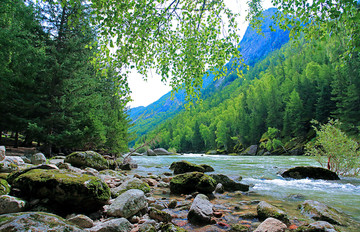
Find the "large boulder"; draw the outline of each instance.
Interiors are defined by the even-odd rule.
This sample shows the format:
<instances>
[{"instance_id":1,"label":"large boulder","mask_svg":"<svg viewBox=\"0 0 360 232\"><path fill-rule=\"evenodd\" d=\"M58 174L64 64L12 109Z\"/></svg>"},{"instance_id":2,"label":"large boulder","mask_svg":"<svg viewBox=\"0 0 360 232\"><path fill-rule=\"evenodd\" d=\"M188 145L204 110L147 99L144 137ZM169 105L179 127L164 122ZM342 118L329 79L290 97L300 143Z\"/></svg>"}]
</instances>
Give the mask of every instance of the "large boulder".
<instances>
[{"instance_id":1,"label":"large boulder","mask_svg":"<svg viewBox=\"0 0 360 232\"><path fill-rule=\"evenodd\" d=\"M211 166L203 164L202 165L198 165L187 161L186 160L183 160L174 162L170 165L170 169L173 170L174 170L174 174L182 174L188 172L201 172L214 171L214 170Z\"/></svg>"},{"instance_id":2,"label":"large boulder","mask_svg":"<svg viewBox=\"0 0 360 232\"><path fill-rule=\"evenodd\" d=\"M0 195L5 195L9 193L10 193L10 188L11 188L7 181L5 179L1 179L0 177Z\"/></svg>"},{"instance_id":3,"label":"large boulder","mask_svg":"<svg viewBox=\"0 0 360 232\"><path fill-rule=\"evenodd\" d=\"M116 166L116 161L110 160L106 160L103 156L96 152L92 151L86 151L84 152L74 152L67 156L66 157L64 161L66 163L70 163L72 166L80 168L84 168L88 167L93 168L97 170L114 169ZM121 165L120 163L117 165Z\"/></svg>"},{"instance_id":4,"label":"large boulder","mask_svg":"<svg viewBox=\"0 0 360 232\"><path fill-rule=\"evenodd\" d=\"M173 153L171 153L165 149L163 148L157 148L152 151L157 155L170 155Z\"/></svg>"},{"instance_id":5,"label":"large boulder","mask_svg":"<svg viewBox=\"0 0 360 232\"><path fill-rule=\"evenodd\" d=\"M210 202L207 196L203 194L198 194L195 198L191 206L187 217L190 222L194 224L209 224L211 223L211 219L213 215L213 206Z\"/></svg>"},{"instance_id":6,"label":"large boulder","mask_svg":"<svg viewBox=\"0 0 360 232\"><path fill-rule=\"evenodd\" d=\"M249 191L249 185L238 183L231 179L227 176L222 174L212 174L210 175L217 183L221 183L223 186L225 191Z\"/></svg>"},{"instance_id":7,"label":"large boulder","mask_svg":"<svg viewBox=\"0 0 360 232\"><path fill-rule=\"evenodd\" d=\"M49 205L59 212L67 213L70 212L89 212L97 210L103 206L110 198L110 189L100 178L88 175L69 172L65 170L55 170L33 169L16 177L12 183L12 187L20 190L18 194L26 199L49 199Z\"/></svg>"},{"instance_id":8,"label":"large boulder","mask_svg":"<svg viewBox=\"0 0 360 232\"><path fill-rule=\"evenodd\" d=\"M208 193L212 193L215 189L216 185L216 181L214 179L207 175L203 173L199 172L189 172L191 173L186 173L177 175L172 178L170 182L170 190L171 192L176 194L187 193L191 193L196 191L207 194Z\"/></svg>"},{"instance_id":9,"label":"large boulder","mask_svg":"<svg viewBox=\"0 0 360 232\"><path fill-rule=\"evenodd\" d=\"M268 218L264 221L256 228L254 232L285 232L285 231L287 228L287 226L282 222L274 218L270 218L272 217Z\"/></svg>"},{"instance_id":10,"label":"large boulder","mask_svg":"<svg viewBox=\"0 0 360 232\"><path fill-rule=\"evenodd\" d=\"M258 204L257 209L258 218L261 220L264 220L271 217L279 220L287 224L289 223L289 220L287 214L282 210L264 201L262 201Z\"/></svg>"},{"instance_id":11,"label":"large boulder","mask_svg":"<svg viewBox=\"0 0 360 232\"><path fill-rule=\"evenodd\" d=\"M333 225L328 222L324 221L317 221L308 225L299 227L296 231L299 232L338 232L338 231Z\"/></svg>"},{"instance_id":12,"label":"large boulder","mask_svg":"<svg viewBox=\"0 0 360 232\"><path fill-rule=\"evenodd\" d=\"M130 232L133 226L131 224L127 219L123 218L117 218L115 219L111 219L105 222L100 223L93 227L85 230L85 231L94 232Z\"/></svg>"},{"instance_id":13,"label":"large boulder","mask_svg":"<svg viewBox=\"0 0 360 232\"><path fill-rule=\"evenodd\" d=\"M112 203L112 204L107 207L107 215L115 217L121 217L128 218L143 210L147 208L148 204L143 191L136 189L131 189L118 196Z\"/></svg>"},{"instance_id":14,"label":"large boulder","mask_svg":"<svg viewBox=\"0 0 360 232\"><path fill-rule=\"evenodd\" d=\"M257 155L258 147L258 145L252 145L246 149L242 154L243 155L248 155L253 156Z\"/></svg>"},{"instance_id":15,"label":"large boulder","mask_svg":"<svg viewBox=\"0 0 360 232\"><path fill-rule=\"evenodd\" d=\"M1 173L5 172L9 173L10 172L15 171L24 166L25 166L25 163L23 159L19 156L7 156L1 161L0 162L0 171Z\"/></svg>"},{"instance_id":16,"label":"large boulder","mask_svg":"<svg viewBox=\"0 0 360 232\"><path fill-rule=\"evenodd\" d=\"M298 206L300 207L301 213L316 221L326 221L332 224L340 225L345 226L349 224L349 217L340 212L335 209L317 201L311 200L307 200Z\"/></svg>"},{"instance_id":17,"label":"large boulder","mask_svg":"<svg viewBox=\"0 0 360 232\"><path fill-rule=\"evenodd\" d=\"M19 212L24 211L26 204L27 203L23 200L12 196L7 195L3 195L1 196L0 197L0 214L15 213Z\"/></svg>"},{"instance_id":18,"label":"large boulder","mask_svg":"<svg viewBox=\"0 0 360 232\"><path fill-rule=\"evenodd\" d=\"M144 154L144 155L149 156L156 156L156 154L152 149L148 149Z\"/></svg>"},{"instance_id":19,"label":"large boulder","mask_svg":"<svg viewBox=\"0 0 360 232\"><path fill-rule=\"evenodd\" d=\"M137 189L141 190L145 193L146 193L150 192L150 188L148 184L137 178L131 178L126 180L119 186L111 189L111 195L114 197L116 197L120 195L130 189Z\"/></svg>"},{"instance_id":20,"label":"large boulder","mask_svg":"<svg viewBox=\"0 0 360 232\"><path fill-rule=\"evenodd\" d=\"M307 166L308 167L303 166L299 166L299 167L290 168L281 174L282 177L287 178L301 179L310 178L315 179L334 180L338 180L340 179L336 173L330 170L324 168Z\"/></svg>"},{"instance_id":21,"label":"large boulder","mask_svg":"<svg viewBox=\"0 0 360 232\"><path fill-rule=\"evenodd\" d=\"M73 225L62 218L56 215L48 213L42 212L25 212L21 213L6 214L0 215L0 231L22 232L25 231L79 231L83 231L78 227Z\"/></svg>"},{"instance_id":22,"label":"large boulder","mask_svg":"<svg viewBox=\"0 0 360 232\"><path fill-rule=\"evenodd\" d=\"M34 153L36 154L32 154L30 160L32 164L37 165L42 164L46 164L47 160L44 154L42 153Z\"/></svg>"}]
</instances>

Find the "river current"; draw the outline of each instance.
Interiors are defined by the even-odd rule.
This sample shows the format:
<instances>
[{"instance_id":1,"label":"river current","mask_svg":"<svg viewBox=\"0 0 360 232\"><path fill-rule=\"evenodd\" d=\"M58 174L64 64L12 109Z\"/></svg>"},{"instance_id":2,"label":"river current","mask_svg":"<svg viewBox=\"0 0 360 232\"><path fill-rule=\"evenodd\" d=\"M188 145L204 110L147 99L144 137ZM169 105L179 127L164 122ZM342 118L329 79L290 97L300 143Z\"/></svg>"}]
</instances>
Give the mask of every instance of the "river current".
<instances>
[{"instance_id":1,"label":"river current","mask_svg":"<svg viewBox=\"0 0 360 232\"><path fill-rule=\"evenodd\" d=\"M341 177L341 180L335 181L331 181L306 179L296 180L283 178L278 174L289 168L297 166L320 166L313 158L304 156L238 156L216 155L192 154L187 154L183 155L159 156L144 156L132 157L139 167L132 171L141 174L147 174L147 173L160 174L172 171L168 168L173 161L186 160L193 163L210 165L215 169L214 173L219 173L227 175L235 180L242 176L241 182L251 186L250 191L253 191L263 198L267 199L282 201L286 204L293 204L300 198L301 200L310 199L319 201L343 211L357 221L360 222L360 178L348 177Z\"/></svg>"}]
</instances>

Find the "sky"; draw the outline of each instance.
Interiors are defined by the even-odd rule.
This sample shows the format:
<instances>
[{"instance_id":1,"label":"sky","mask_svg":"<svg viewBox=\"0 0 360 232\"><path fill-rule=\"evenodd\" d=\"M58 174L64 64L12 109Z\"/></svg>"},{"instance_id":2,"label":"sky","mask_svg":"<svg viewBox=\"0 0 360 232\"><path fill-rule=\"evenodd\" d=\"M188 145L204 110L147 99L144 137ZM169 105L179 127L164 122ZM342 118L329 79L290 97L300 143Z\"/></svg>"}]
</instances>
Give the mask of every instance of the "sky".
<instances>
[{"instance_id":1,"label":"sky","mask_svg":"<svg viewBox=\"0 0 360 232\"><path fill-rule=\"evenodd\" d=\"M171 91L171 87L162 82L161 81L161 77L154 72L151 72L146 82L142 79L142 75L135 72L133 72L128 79L129 86L131 91L130 95L133 101L127 104L131 108L142 106L147 106L152 103L156 101L165 94ZM234 9L234 13L240 12L241 18L238 24L240 27L240 32L239 36L242 37L246 30L248 24L245 20L247 5L245 0L225 0L226 5L231 9ZM272 7L271 0L264 0L263 3L264 9Z\"/></svg>"}]
</instances>

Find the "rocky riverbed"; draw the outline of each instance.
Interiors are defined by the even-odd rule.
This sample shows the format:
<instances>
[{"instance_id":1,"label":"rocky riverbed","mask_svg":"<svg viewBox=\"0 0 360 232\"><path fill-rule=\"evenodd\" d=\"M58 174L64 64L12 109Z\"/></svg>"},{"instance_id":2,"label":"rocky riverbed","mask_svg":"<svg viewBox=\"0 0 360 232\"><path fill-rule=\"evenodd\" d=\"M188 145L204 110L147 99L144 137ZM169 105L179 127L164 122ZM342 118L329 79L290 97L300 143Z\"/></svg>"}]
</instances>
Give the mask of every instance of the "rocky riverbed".
<instances>
[{"instance_id":1,"label":"rocky riverbed","mask_svg":"<svg viewBox=\"0 0 360 232\"><path fill-rule=\"evenodd\" d=\"M120 161L110 161L95 152L79 152L66 157L57 157L47 159L39 153L30 157L17 157L3 156L1 162L0 231L143 231L356 231L360 225L341 212L316 201L302 199L302 195L292 196L293 200L285 204L277 200L264 198L261 193L253 191L250 186L240 182L242 178L235 180L221 174L208 165L179 161L171 165L172 172L166 172L156 175L149 173L140 175L133 171L125 171L117 168L127 169L132 165L122 166Z\"/></svg>"}]
</instances>

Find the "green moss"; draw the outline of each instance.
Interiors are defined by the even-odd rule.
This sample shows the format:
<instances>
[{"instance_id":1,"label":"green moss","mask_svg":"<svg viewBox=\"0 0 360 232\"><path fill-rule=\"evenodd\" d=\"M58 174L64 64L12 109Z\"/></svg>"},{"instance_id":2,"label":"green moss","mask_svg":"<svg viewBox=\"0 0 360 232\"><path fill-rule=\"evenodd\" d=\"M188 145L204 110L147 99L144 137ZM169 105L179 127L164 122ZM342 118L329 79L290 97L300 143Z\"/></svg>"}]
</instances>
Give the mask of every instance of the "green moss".
<instances>
[{"instance_id":1,"label":"green moss","mask_svg":"<svg viewBox=\"0 0 360 232\"><path fill-rule=\"evenodd\" d=\"M174 176L170 182L170 189L172 193L192 193L190 192L198 191L202 193L210 193L214 190L216 186L216 182L214 179L207 175L203 173L199 172L193 172L189 173L186 173Z\"/></svg>"},{"instance_id":2,"label":"green moss","mask_svg":"<svg viewBox=\"0 0 360 232\"><path fill-rule=\"evenodd\" d=\"M249 228L244 225L240 224L235 224L234 226L233 224L230 230L230 232L248 232L249 230Z\"/></svg>"},{"instance_id":3,"label":"green moss","mask_svg":"<svg viewBox=\"0 0 360 232\"><path fill-rule=\"evenodd\" d=\"M85 152L74 152L67 156L66 157L64 161L76 167L82 168L89 167L99 170L109 169L110 167L110 163L112 162L107 161L104 157L97 153L93 151L87 151ZM114 163L112 163L112 168L114 168Z\"/></svg>"},{"instance_id":4,"label":"green moss","mask_svg":"<svg viewBox=\"0 0 360 232\"><path fill-rule=\"evenodd\" d=\"M0 179L0 195L6 195L10 193L10 190L11 188L7 181L4 179Z\"/></svg>"}]
</instances>

